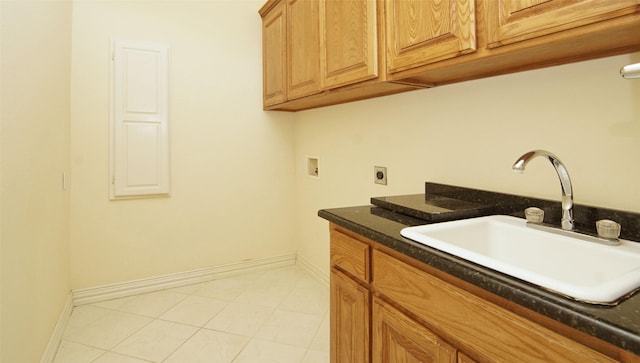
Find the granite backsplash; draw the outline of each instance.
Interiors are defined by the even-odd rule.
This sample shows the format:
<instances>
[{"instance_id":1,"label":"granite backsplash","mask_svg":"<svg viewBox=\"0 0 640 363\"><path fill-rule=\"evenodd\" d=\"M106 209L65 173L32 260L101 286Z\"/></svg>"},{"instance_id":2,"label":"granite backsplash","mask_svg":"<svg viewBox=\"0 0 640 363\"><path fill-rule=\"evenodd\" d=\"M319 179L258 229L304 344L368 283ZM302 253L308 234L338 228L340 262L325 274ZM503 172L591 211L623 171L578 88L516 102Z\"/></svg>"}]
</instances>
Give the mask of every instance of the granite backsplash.
<instances>
[{"instance_id":1,"label":"granite backsplash","mask_svg":"<svg viewBox=\"0 0 640 363\"><path fill-rule=\"evenodd\" d=\"M436 183L425 182L425 194L387 197L377 197L371 198L371 203L380 207L427 221L434 222L496 214L511 215L524 218L524 209L534 206L543 209L545 213L544 223L550 225L559 227L561 216L561 202L469 188ZM633 241L640 242L640 214L631 212L583 205L574 204L573 208L574 212L575 227L577 231L596 235L595 222L602 219L614 220L622 226L620 238Z\"/></svg>"}]
</instances>

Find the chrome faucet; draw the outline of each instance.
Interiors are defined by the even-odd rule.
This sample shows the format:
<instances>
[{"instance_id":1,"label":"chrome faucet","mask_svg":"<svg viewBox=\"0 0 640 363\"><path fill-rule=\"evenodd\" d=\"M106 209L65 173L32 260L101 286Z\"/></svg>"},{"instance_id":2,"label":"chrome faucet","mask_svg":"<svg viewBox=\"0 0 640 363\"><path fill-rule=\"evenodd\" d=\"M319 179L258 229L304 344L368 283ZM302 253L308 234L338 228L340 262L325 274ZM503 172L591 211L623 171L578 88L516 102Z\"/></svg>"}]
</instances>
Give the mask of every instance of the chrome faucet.
<instances>
[{"instance_id":1,"label":"chrome faucet","mask_svg":"<svg viewBox=\"0 0 640 363\"><path fill-rule=\"evenodd\" d=\"M515 172L519 173L523 173L529 161L539 156L544 156L551 162L555 169L560 180L562 191L562 213L561 226L563 230L568 230L570 231L574 229L573 204L572 184L568 173L565 167L559 159L553 154L545 150L534 150L524 154L516 160L512 167Z\"/></svg>"}]
</instances>

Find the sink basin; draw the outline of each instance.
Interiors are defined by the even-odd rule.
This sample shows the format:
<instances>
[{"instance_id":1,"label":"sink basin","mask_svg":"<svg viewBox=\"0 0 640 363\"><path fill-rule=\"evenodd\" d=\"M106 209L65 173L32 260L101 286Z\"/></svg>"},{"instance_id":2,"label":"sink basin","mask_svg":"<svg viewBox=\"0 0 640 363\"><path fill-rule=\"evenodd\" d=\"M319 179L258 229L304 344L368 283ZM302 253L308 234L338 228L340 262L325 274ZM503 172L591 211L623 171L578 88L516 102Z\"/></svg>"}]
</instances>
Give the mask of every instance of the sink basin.
<instances>
[{"instance_id":1,"label":"sink basin","mask_svg":"<svg viewBox=\"0 0 640 363\"><path fill-rule=\"evenodd\" d=\"M495 215L406 228L401 231L402 236L428 246L500 272L584 302L603 304L611 304L640 287L640 243L622 240L620 246L608 246L526 227L526 221L520 218L500 215Z\"/></svg>"}]
</instances>

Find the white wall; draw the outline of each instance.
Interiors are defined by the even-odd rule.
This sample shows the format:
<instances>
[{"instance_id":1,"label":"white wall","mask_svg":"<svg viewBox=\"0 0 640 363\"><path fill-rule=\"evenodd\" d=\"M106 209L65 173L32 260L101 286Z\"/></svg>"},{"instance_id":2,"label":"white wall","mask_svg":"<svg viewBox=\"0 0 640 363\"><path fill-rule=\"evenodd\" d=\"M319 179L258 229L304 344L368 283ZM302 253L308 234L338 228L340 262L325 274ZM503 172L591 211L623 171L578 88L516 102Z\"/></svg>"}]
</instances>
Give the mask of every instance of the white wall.
<instances>
[{"instance_id":1,"label":"white wall","mask_svg":"<svg viewBox=\"0 0 640 363\"><path fill-rule=\"evenodd\" d=\"M196 2L128 1L74 1L73 22L71 136L73 187L71 202L71 243L72 287L78 289L259 258L276 256L295 252L292 227L294 194L293 115L262 112L261 25L258 11L263 1L229 1ZM170 44L170 125L172 177L172 194L170 198L112 201L108 198L109 52L111 37Z\"/></svg>"},{"instance_id":2,"label":"white wall","mask_svg":"<svg viewBox=\"0 0 640 363\"><path fill-rule=\"evenodd\" d=\"M259 10L263 0L198 2L86 1L66 2L0 2L1 49L0 198L1 360L9 362L37 361L61 309L69 287L77 289L299 251L300 255L318 268L328 271L328 223L315 215L320 208L368 204L371 196L421 193L426 180L558 200L560 189L553 168L542 160L532 163L524 175L514 175L509 168L517 156L530 149L544 148L556 153L566 163L574 183L576 202L640 212L637 159L640 154L640 81L623 81L616 73L621 64L640 61L639 53L465 83L291 114L261 111L261 44ZM172 194L171 198L108 201L109 44L110 37L168 43L171 47L171 102ZM320 156L320 180L309 178L304 174L304 155ZM373 184L373 165L388 166L389 186ZM60 173L71 170L71 194L60 189Z\"/></svg>"},{"instance_id":3,"label":"white wall","mask_svg":"<svg viewBox=\"0 0 640 363\"><path fill-rule=\"evenodd\" d=\"M560 200L560 186L553 167L543 159L532 162L523 175L513 173L510 166L523 152L540 148L553 152L565 163L573 182L576 203L640 212L640 199L638 158L640 154L640 81L623 80L618 73L619 67L632 62L640 62L640 53L625 55L457 84L297 113L295 126L297 207L295 232L299 253L315 265L328 271L328 223L316 216L317 209L369 204L369 197L421 193L426 181ZM319 156L321 163L321 179L315 180L304 176L303 161L306 154ZM380 186L373 183L373 165L387 166L388 170L388 186Z\"/></svg>"},{"instance_id":4,"label":"white wall","mask_svg":"<svg viewBox=\"0 0 640 363\"><path fill-rule=\"evenodd\" d=\"M69 173L70 59L71 49L71 2L1 1L0 6L1 65L0 74L0 157L0 211L0 277L0 341L2 362L35 362L39 361L70 291L69 270L69 191L62 191L62 172Z\"/></svg>"}]
</instances>

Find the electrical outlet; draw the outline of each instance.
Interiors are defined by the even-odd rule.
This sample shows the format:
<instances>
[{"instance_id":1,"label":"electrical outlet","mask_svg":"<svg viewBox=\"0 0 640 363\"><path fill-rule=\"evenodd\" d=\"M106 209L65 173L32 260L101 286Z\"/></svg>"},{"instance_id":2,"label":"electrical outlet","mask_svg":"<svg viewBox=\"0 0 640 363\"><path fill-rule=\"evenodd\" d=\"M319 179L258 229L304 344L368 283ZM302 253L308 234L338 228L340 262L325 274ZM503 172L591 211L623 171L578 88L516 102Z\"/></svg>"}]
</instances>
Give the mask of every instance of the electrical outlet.
<instances>
[{"instance_id":1,"label":"electrical outlet","mask_svg":"<svg viewBox=\"0 0 640 363\"><path fill-rule=\"evenodd\" d=\"M387 185L387 168L385 167L378 166L374 166L374 181L376 184Z\"/></svg>"}]
</instances>

